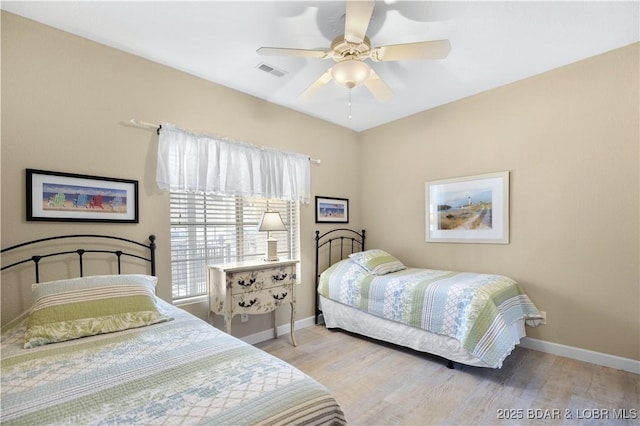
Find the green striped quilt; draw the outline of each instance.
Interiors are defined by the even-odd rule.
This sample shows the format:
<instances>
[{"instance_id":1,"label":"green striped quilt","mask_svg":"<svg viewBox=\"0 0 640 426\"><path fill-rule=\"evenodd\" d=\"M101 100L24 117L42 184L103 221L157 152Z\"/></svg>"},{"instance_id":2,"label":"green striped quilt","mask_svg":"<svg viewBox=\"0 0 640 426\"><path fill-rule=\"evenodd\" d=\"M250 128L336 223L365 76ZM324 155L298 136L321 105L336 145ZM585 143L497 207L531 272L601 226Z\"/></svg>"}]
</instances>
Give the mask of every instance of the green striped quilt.
<instances>
[{"instance_id":1,"label":"green striped quilt","mask_svg":"<svg viewBox=\"0 0 640 426\"><path fill-rule=\"evenodd\" d=\"M469 353L494 368L499 368L518 340L510 326L516 321L524 319L528 325L535 326L541 322L541 314L521 288L512 278L496 275L410 268L384 275L372 275L353 261L347 259L333 265L321 274L318 291L324 297L386 319L457 339Z\"/></svg>"},{"instance_id":2,"label":"green striped quilt","mask_svg":"<svg viewBox=\"0 0 640 426\"><path fill-rule=\"evenodd\" d=\"M1 406L0 423L4 425L83 424L127 425L136 424L212 424L218 425L293 424L346 424L344 414L338 404L325 387L287 363L218 330L178 308L162 303L159 307L175 320L136 329L89 337L27 349L23 348L26 319L19 319L3 328L1 340Z\"/></svg>"}]
</instances>

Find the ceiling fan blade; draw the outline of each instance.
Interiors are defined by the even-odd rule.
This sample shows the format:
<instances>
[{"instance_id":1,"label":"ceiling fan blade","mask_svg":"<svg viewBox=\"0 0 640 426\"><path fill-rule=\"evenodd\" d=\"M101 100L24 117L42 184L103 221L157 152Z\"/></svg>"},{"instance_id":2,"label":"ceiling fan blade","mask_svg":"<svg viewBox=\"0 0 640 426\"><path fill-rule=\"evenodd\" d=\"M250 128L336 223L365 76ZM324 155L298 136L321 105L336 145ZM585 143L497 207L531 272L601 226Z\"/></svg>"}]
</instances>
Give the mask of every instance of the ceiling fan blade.
<instances>
[{"instance_id":1,"label":"ceiling fan blade","mask_svg":"<svg viewBox=\"0 0 640 426\"><path fill-rule=\"evenodd\" d=\"M377 75L373 69L372 69L369 77L364 83L368 90L375 96L377 100L383 102L388 100L393 96L393 92L381 78Z\"/></svg>"},{"instance_id":2,"label":"ceiling fan blade","mask_svg":"<svg viewBox=\"0 0 640 426\"><path fill-rule=\"evenodd\" d=\"M420 59L443 59L447 57L451 49L450 40L437 40L431 41L382 46L373 49L371 55L371 59L375 61L419 60Z\"/></svg>"},{"instance_id":3,"label":"ceiling fan blade","mask_svg":"<svg viewBox=\"0 0 640 426\"><path fill-rule=\"evenodd\" d=\"M256 51L259 55L270 56L294 56L301 57L320 58L324 58L328 57L328 52L321 50L302 49L284 48L265 47L261 47Z\"/></svg>"},{"instance_id":4,"label":"ceiling fan blade","mask_svg":"<svg viewBox=\"0 0 640 426\"><path fill-rule=\"evenodd\" d=\"M314 95L318 90L326 85L332 78L330 73L331 69L329 69L317 80L308 87L299 97L303 99L306 99Z\"/></svg>"},{"instance_id":5,"label":"ceiling fan blade","mask_svg":"<svg viewBox=\"0 0 640 426\"><path fill-rule=\"evenodd\" d=\"M349 42L358 44L363 43L375 4L375 0L347 0L346 4L345 27L345 39Z\"/></svg>"}]
</instances>

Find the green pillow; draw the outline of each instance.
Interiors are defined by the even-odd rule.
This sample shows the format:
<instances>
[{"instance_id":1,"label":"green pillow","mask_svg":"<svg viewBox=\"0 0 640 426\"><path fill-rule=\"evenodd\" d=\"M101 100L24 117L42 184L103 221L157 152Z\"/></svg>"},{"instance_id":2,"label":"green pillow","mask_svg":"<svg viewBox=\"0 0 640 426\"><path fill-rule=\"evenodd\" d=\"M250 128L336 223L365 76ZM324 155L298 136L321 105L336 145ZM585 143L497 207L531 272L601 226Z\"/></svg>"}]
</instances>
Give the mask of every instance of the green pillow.
<instances>
[{"instance_id":1,"label":"green pillow","mask_svg":"<svg viewBox=\"0 0 640 426\"><path fill-rule=\"evenodd\" d=\"M156 302L155 289L157 277L145 275L103 275L39 283L32 286L33 304L30 311L25 338L25 348L29 348L83 337L141 327L173 319L159 312Z\"/></svg>"},{"instance_id":2,"label":"green pillow","mask_svg":"<svg viewBox=\"0 0 640 426\"><path fill-rule=\"evenodd\" d=\"M382 275L406 269L406 266L396 258L383 250L379 249L372 249L363 252L353 253L349 255L350 259L358 264L373 275Z\"/></svg>"}]
</instances>

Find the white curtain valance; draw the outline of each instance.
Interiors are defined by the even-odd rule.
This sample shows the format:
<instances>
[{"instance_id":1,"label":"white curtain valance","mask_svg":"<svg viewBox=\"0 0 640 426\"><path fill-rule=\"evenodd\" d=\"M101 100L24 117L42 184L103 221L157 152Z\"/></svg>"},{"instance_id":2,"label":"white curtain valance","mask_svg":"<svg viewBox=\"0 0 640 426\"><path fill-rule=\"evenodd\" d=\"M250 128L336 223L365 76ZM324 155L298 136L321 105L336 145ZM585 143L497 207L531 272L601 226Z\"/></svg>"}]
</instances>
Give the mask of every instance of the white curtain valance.
<instances>
[{"instance_id":1,"label":"white curtain valance","mask_svg":"<svg viewBox=\"0 0 640 426\"><path fill-rule=\"evenodd\" d=\"M159 139L157 174L156 180L160 188L174 191L195 192L223 195L235 195L295 201L306 203L310 202L310 165L308 156L269 148L262 148L249 144L212 136L194 134L178 128L170 124L163 123Z\"/></svg>"}]
</instances>

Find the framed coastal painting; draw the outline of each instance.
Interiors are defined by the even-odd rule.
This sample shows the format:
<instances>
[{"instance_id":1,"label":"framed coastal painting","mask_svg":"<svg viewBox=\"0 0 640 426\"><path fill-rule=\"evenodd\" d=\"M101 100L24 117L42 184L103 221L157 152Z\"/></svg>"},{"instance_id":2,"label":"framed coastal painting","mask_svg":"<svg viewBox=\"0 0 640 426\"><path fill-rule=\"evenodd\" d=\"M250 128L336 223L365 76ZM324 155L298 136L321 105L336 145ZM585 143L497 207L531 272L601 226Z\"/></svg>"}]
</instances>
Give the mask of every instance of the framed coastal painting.
<instances>
[{"instance_id":1,"label":"framed coastal painting","mask_svg":"<svg viewBox=\"0 0 640 426\"><path fill-rule=\"evenodd\" d=\"M426 215L426 242L480 243L509 244L509 171L503 171L494 173L425 182Z\"/></svg>"},{"instance_id":2,"label":"framed coastal painting","mask_svg":"<svg viewBox=\"0 0 640 426\"><path fill-rule=\"evenodd\" d=\"M316 223L349 223L349 199L328 197L316 196L315 199L316 210L315 215Z\"/></svg>"},{"instance_id":3,"label":"framed coastal painting","mask_svg":"<svg viewBox=\"0 0 640 426\"><path fill-rule=\"evenodd\" d=\"M30 169L26 169L26 201L27 221L105 222L138 223L138 181L123 179Z\"/></svg>"}]
</instances>

